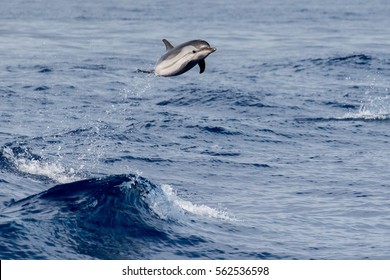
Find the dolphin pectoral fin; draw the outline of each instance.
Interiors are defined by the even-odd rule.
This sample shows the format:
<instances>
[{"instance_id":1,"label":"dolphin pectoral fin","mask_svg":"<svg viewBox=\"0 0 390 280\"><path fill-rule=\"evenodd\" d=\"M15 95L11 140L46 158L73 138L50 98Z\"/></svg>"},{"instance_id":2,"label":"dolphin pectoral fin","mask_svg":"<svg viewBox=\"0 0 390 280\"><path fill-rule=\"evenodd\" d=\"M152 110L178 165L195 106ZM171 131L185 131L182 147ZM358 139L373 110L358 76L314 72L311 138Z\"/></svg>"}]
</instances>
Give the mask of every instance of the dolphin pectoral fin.
<instances>
[{"instance_id":1,"label":"dolphin pectoral fin","mask_svg":"<svg viewBox=\"0 0 390 280\"><path fill-rule=\"evenodd\" d=\"M198 64L200 68L200 74L204 72L205 71L206 63L205 65L205 60L203 59L199 61Z\"/></svg>"},{"instance_id":2,"label":"dolphin pectoral fin","mask_svg":"<svg viewBox=\"0 0 390 280\"><path fill-rule=\"evenodd\" d=\"M174 48L173 46L168 40L164 39L162 40L165 45L167 51Z\"/></svg>"}]
</instances>

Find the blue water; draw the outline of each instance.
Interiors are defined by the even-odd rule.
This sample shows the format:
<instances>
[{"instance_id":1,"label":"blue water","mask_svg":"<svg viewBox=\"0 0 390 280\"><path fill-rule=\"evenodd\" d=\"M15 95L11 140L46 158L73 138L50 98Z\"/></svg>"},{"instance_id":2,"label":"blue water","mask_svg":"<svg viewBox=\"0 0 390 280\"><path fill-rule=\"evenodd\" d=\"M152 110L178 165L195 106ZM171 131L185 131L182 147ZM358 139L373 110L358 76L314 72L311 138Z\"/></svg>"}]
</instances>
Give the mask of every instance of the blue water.
<instances>
[{"instance_id":1,"label":"blue water","mask_svg":"<svg viewBox=\"0 0 390 280\"><path fill-rule=\"evenodd\" d=\"M390 259L390 4L386 0L302 1L152 1L0 0L0 259ZM165 50L161 38L167 38L174 45L193 39L204 39L219 50L206 58L206 72L200 75L197 67L178 77L165 78L139 73L137 69L151 69Z\"/></svg>"}]
</instances>

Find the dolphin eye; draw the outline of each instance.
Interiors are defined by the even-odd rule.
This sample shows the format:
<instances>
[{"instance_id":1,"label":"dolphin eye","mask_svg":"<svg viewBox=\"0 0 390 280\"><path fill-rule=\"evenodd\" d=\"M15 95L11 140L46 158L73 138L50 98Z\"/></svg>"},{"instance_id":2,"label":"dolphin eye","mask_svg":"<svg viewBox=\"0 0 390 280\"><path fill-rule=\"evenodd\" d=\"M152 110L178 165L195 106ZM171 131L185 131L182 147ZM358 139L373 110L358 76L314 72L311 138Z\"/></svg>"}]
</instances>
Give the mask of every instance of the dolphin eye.
<instances>
[{"instance_id":1,"label":"dolphin eye","mask_svg":"<svg viewBox=\"0 0 390 280\"><path fill-rule=\"evenodd\" d=\"M192 51L195 55L196 51L195 50Z\"/></svg>"}]
</instances>

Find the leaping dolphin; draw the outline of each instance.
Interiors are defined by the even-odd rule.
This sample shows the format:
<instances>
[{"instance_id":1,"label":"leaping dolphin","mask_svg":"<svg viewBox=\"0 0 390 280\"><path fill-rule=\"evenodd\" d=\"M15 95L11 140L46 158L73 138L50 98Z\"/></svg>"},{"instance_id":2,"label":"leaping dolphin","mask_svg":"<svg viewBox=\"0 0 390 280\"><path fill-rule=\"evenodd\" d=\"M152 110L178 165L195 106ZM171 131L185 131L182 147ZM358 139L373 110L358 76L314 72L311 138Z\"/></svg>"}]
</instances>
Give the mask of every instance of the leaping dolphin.
<instances>
[{"instance_id":1,"label":"leaping dolphin","mask_svg":"<svg viewBox=\"0 0 390 280\"><path fill-rule=\"evenodd\" d=\"M198 64L200 68L200 73L203 73L205 70L205 58L211 53L216 51L216 48L211 47L206 41L202 40L194 40L183 43L175 47L167 40L163 39L166 48L166 52L157 62L154 71L156 75L165 77L170 76L175 76L180 75L186 72L191 69Z\"/></svg>"}]
</instances>

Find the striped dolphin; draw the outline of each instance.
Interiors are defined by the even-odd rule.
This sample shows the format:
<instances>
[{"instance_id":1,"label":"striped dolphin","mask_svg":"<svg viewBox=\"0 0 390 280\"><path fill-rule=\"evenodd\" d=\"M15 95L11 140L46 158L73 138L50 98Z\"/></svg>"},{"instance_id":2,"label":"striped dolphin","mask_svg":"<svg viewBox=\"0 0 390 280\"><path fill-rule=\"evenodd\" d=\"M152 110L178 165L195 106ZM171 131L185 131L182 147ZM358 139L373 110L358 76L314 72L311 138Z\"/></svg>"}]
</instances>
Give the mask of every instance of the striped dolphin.
<instances>
[{"instance_id":1,"label":"striped dolphin","mask_svg":"<svg viewBox=\"0 0 390 280\"><path fill-rule=\"evenodd\" d=\"M211 53L216 51L216 48L212 48L206 41L202 40L194 40L183 43L175 47L167 40L163 39L166 48L166 52L157 62L154 71L156 75L161 76L175 76L180 75L186 72L191 69L198 64L200 68L200 73L203 73L205 70L205 58Z\"/></svg>"}]
</instances>

